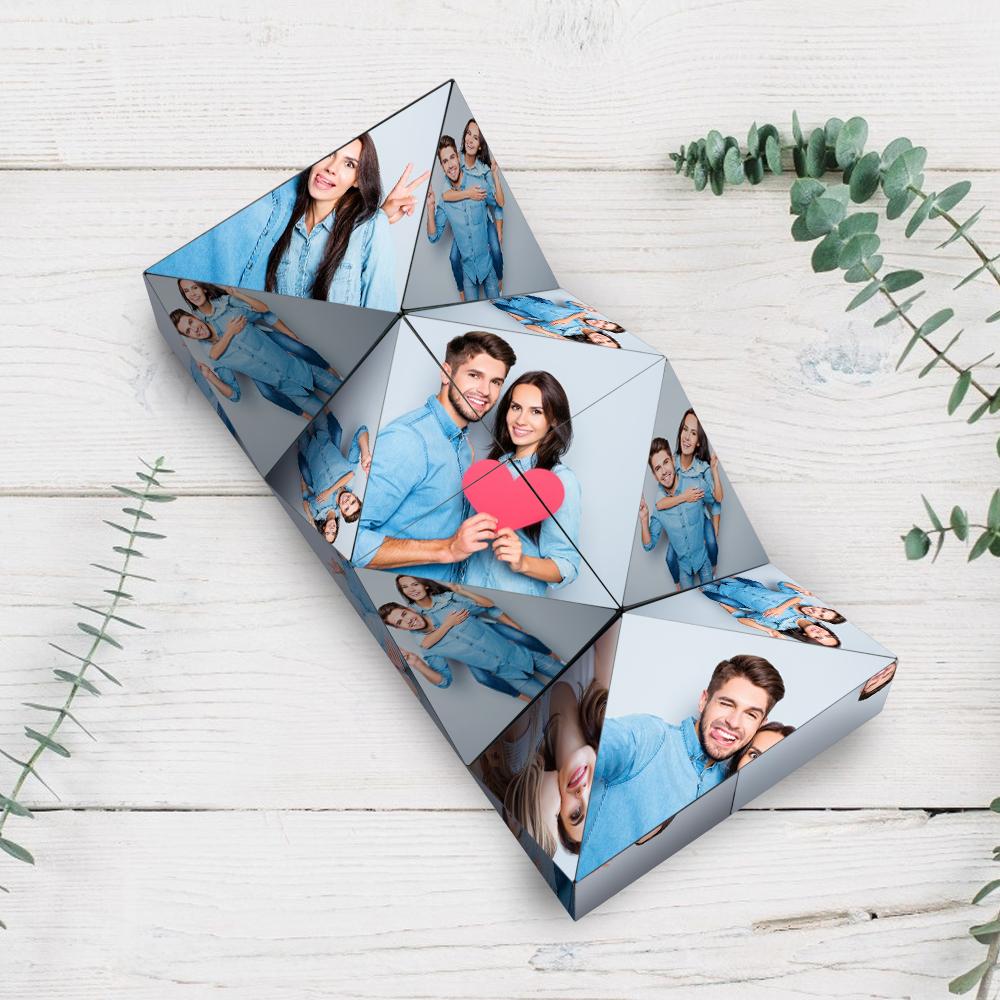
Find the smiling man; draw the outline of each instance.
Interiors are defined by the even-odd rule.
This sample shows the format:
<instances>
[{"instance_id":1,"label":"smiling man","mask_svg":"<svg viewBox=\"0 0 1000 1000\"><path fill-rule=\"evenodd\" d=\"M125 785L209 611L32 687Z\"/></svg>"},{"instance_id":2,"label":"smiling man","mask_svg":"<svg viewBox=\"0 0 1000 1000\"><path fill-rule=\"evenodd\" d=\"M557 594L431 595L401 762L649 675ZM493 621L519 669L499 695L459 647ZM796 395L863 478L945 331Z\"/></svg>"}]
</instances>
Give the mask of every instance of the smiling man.
<instances>
[{"instance_id":1,"label":"smiling man","mask_svg":"<svg viewBox=\"0 0 1000 1000\"><path fill-rule=\"evenodd\" d=\"M731 775L736 757L752 740L774 706L786 693L780 673L765 659L754 655L737 655L718 663L699 701L699 715L686 718L678 725L672 725L657 716L641 714L606 719L602 728L599 751L586 807L587 828L578 828L583 844L576 877L582 878ZM572 851L575 837L560 833L565 846Z\"/></svg>"},{"instance_id":2,"label":"smiling man","mask_svg":"<svg viewBox=\"0 0 1000 1000\"><path fill-rule=\"evenodd\" d=\"M496 404L505 378L517 359L510 345L498 335L472 330L448 342L437 395L430 395L424 405L403 415L381 429L377 437L365 495L364 509L354 547L354 565L375 569L408 568L415 575L449 581L457 579L457 567L472 553L484 548L496 538L497 520L489 514L478 514L463 520L466 510L461 478L474 459L467 435L468 424L482 420Z\"/></svg>"}]
</instances>

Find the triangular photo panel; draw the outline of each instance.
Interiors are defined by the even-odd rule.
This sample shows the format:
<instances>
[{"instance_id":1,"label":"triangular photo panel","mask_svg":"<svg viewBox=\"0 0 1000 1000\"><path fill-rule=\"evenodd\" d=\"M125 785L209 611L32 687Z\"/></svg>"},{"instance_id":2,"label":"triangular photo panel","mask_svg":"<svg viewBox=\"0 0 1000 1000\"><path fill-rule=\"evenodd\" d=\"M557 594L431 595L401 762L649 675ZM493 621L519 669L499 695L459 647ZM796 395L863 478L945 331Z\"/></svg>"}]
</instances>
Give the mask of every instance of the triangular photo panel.
<instances>
[{"instance_id":1,"label":"triangular photo panel","mask_svg":"<svg viewBox=\"0 0 1000 1000\"><path fill-rule=\"evenodd\" d=\"M488 124L474 117L454 81L447 81L360 135L331 137L341 143L310 166L148 269L144 277L156 324L181 366L268 483L279 502L572 917L581 916L881 710L896 672L896 658L843 613L771 564L690 400L665 357L577 294L559 287L503 175Z\"/></svg>"}]
</instances>

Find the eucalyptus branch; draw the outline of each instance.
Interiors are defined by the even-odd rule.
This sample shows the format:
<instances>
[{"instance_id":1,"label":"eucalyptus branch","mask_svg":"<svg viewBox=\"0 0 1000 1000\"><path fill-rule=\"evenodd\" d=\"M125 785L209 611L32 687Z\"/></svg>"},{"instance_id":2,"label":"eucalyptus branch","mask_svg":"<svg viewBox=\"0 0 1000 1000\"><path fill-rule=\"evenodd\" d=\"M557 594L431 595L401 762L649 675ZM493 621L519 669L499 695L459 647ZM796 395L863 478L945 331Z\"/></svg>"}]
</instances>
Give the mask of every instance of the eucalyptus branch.
<instances>
[{"instance_id":1,"label":"eucalyptus branch","mask_svg":"<svg viewBox=\"0 0 1000 1000\"><path fill-rule=\"evenodd\" d=\"M810 258L814 272L841 270L846 283L866 283L846 307L849 312L879 294L892 308L873 323L876 328L900 318L911 334L896 364L897 370L919 341L934 356L917 374L922 379L941 363L956 376L947 400L947 414L954 415L971 391L981 398L966 420L971 424L1000 411L1000 387L991 390L977 374L994 353L966 364L952 353L964 330L957 331L942 348L929 336L954 319L954 309L941 308L919 323L908 313L923 291L900 303L895 294L924 280L923 272L912 269L885 271L878 228L879 215L876 211L850 212L850 205L867 202L881 189L886 199L884 208L887 219L899 219L916 203L904 229L908 239L927 221L940 218L953 231L938 250L960 239L974 252L979 265L956 284L955 291L986 273L1000 286L999 255L992 256L969 234L984 209L980 208L962 223L952 213L972 189L969 180L958 181L939 193L923 191L926 148L914 146L907 137L894 140L881 152L864 150L869 127L863 118L830 118L823 128L814 128L806 139L794 111L792 117L793 145L783 146L775 125L750 126L745 153L736 138L713 131L671 154L676 170L692 178L697 191L707 187L720 196L727 185L760 184L767 170L776 175L783 172L782 150L789 149L797 178L790 187L791 236L798 242L818 241ZM947 533L924 499L933 527L925 530L916 526L904 538L907 558L920 559L930 550L932 534L937 536L936 556ZM1000 557L1000 524L991 512L983 531L969 555L972 560L986 551ZM839 183L822 182L828 172L840 172ZM987 324L1000 319L999 310L984 319Z\"/></svg>"},{"instance_id":2,"label":"eucalyptus branch","mask_svg":"<svg viewBox=\"0 0 1000 1000\"><path fill-rule=\"evenodd\" d=\"M988 1000L991 986L1000 956L1000 910L993 919L983 924L973 925L968 932L981 944L987 945L987 951L985 960L953 980L948 987L951 994L963 994L968 992L978 983L977 1000ZM994 879L984 885L971 900L976 905L1000 887L1000 879ZM989 807L991 811L1000 813L1000 796L992 801ZM1000 861L1000 845L993 850L993 861Z\"/></svg>"},{"instance_id":3,"label":"eucalyptus branch","mask_svg":"<svg viewBox=\"0 0 1000 1000\"><path fill-rule=\"evenodd\" d=\"M932 526L927 530L915 525L906 536L902 536L906 554L908 559L919 559L924 557L930 549L932 535L937 535L937 544L932 561L936 560L947 533L952 532L957 539L964 542L969 538L969 528L978 529L982 532L973 545L968 557L969 562L975 560L988 550L995 556L1000 556L1000 488L993 493L989 506L986 525L969 523L967 513L956 505L951 512L948 526L944 525L926 498L921 496Z\"/></svg>"},{"instance_id":4,"label":"eucalyptus branch","mask_svg":"<svg viewBox=\"0 0 1000 1000\"><path fill-rule=\"evenodd\" d=\"M121 682L106 669L95 662L94 657L102 642L120 650L124 646L107 632L112 621L137 629L145 627L116 613L121 600L133 600L132 595L123 589L127 579L154 582L152 578L129 571L130 560L144 557L144 553L133 547L137 539L160 540L167 536L139 528L140 522L157 520L146 509L147 504L169 502L176 499L173 495L153 491L162 487L157 477L174 471L164 467L162 456L152 465L140 459L149 472L137 472L136 477L145 484L142 491L114 485L116 492L139 502L137 507L123 507L122 511L132 517L131 527L126 527L111 521L103 522L128 536L126 545L113 545L113 551L123 556L121 567L117 569L94 563L95 567L118 576L114 588L103 590L112 597L108 607L102 609L74 602L75 606L96 615L100 620L98 627L86 622L77 622L77 628L92 640L86 654L81 656L53 643L53 647L81 664L75 672L58 668L53 671L58 680L70 687L61 707L25 701L27 707L55 714L47 733L25 725L25 735L37 745L27 760L22 760L0 748L0 754L19 766L21 771L9 794L0 796L0 832L11 815L34 819L34 814L18 800L18 795L29 775L34 777L58 799L58 795L42 778L35 765L46 750L68 759L70 751L55 738L65 718L73 721L90 739L96 739L70 709L80 689L97 696L101 693L98 687L84 675L91 666L111 683L120 686ZM14 859L30 864L35 864L33 855L19 843L0 835L0 848ZM0 920L0 929L7 926Z\"/></svg>"}]
</instances>

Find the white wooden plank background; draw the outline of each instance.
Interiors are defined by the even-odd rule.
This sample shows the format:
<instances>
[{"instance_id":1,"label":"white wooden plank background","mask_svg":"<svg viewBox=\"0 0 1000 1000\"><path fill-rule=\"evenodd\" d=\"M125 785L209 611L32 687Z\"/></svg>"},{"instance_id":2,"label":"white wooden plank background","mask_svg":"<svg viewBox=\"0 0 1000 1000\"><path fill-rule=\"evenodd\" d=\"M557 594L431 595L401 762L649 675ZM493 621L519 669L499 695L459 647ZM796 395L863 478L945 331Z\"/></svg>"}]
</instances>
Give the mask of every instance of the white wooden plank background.
<instances>
[{"instance_id":1,"label":"white wooden plank background","mask_svg":"<svg viewBox=\"0 0 1000 1000\"><path fill-rule=\"evenodd\" d=\"M0 966L11 996L40 998L341 997L709 996L932 997L982 953L963 930L986 913L967 901L983 880L999 823L982 808L996 794L1000 690L997 568L948 546L937 565L905 563L896 536L922 517L918 493L979 511L996 478L995 425L946 418L947 379L915 380L918 356L893 373L903 331L870 329L876 306L843 313L849 293L834 275L811 275L807 248L790 241L784 180L712 198L666 170L665 153L713 126L743 137L751 121L774 120L786 134L793 106L806 124L864 113L876 146L901 133L929 146L928 189L969 176L985 213L976 233L991 252L1000 250L997 31L990 4L845 3L811 8L777 2L508 4L377 3L343 21L344 9L182 1L171 5L8 3L0 11L0 427L1 746L17 750L28 714L17 703L47 695L56 655L44 642L72 635L72 600L91 600L105 584L86 567L114 543L99 521L116 508L106 484L129 476L136 453L169 455L183 499L162 512L168 535L137 617L149 627L108 664L127 686L80 708L100 742L66 732L74 759L46 765L63 801L31 791L38 818L8 825L38 856L37 868L4 864L0 914L10 925ZM408 694L251 467L172 361L149 316L140 270L343 138L452 75L458 79L558 277L667 353L697 405L773 561L836 603L902 657L899 681L882 716L578 924L570 922ZM929 225L911 241L883 222L891 261L928 272L929 300L953 305L968 330L970 361L998 335L974 321L998 308L989 285L949 291L974 262L958 245L927 256L946 233Z\"/></svg>"}]
</instances>

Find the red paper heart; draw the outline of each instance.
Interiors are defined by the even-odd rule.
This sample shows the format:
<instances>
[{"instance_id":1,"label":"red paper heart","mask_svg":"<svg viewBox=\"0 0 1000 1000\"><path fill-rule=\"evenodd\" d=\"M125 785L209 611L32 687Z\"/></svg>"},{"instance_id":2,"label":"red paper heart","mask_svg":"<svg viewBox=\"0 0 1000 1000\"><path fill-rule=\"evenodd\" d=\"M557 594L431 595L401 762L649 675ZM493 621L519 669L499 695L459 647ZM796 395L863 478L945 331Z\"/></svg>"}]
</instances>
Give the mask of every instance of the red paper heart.
<instances>
[{"instance_id":1,"label":"red paper heart","mask_svg":"<svg viewBox=\"0 0 1000 1000\"><path fill-rule=\"evenodd\" d=\"M509 468L501 468L501 463L487 459L475 463L466 471L462 481L464 494L475 512L492 514L498 521L498 530L507 527L516 530L543 521L557 511L563 502L565 494L563 484L555 473L544 469L531 469L521 474Z\"/></svg>"}]
</instances>

